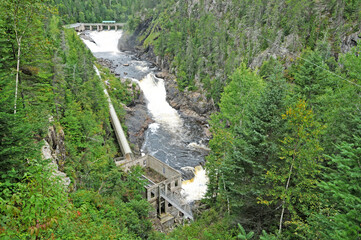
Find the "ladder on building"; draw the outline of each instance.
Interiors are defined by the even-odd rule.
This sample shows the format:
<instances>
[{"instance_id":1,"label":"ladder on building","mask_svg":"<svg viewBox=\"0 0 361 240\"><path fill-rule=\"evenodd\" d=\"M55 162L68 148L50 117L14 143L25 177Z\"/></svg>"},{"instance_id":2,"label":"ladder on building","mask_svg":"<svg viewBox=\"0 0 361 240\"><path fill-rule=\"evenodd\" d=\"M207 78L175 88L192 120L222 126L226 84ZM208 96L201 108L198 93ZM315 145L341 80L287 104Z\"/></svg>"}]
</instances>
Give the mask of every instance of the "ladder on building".
<instances>
[{"instance_id":1,"label":"ladder on building","mask_svg":"<svg viewBox=\"0 0 361 240\"><path fill-rule=\"evenodd\" d=\"M171 204L181 212L183 213L186 218L188 218L193 221L193 215L189 205L183 203L183 204L179 201L179 197L175 196L171 193L167 193L167 195L163 189L160 189L160 197L164 198L167 201Z\"/></svg>"}]
</instances>

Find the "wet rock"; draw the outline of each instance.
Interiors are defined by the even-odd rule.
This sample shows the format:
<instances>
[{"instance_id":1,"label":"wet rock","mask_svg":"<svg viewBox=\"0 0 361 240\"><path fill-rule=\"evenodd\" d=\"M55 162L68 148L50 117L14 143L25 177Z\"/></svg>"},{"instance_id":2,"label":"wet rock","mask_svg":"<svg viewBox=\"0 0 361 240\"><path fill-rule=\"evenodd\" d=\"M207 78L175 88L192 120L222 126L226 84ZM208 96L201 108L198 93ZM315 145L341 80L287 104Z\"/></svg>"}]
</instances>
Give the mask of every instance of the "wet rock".
<instances>
[{"instance_id":1,"label":"wet rock","mask_svg":"<svg viewBox=\"0 0 361 240\"><path fill-rule=\"evenodd\" d=\"M194 178L195 177L194 168L192 167L182 167L181 170L182 172L182 176L184 180L189 180Z\"/></svg>"},{"instance_id":2,"label":"wet rock","mask_svg":"<svg viewBox=\"0 0 361 240\"><path fill-rule=\"evenodd\" d=\"M127 111L127 114L125 118L125 125L127 126L128 130L128 139L133 145L134 143L134 148L135 154L140 155L140 150L142 146L144 139L144 132L148 129L149 123L150 125L153 121L149 115L145 104L136 104L135 106L131 108L131 111Z\"/></svg>"},{"instance_id":3,"label":"wet rock","mask_svg":"<svg viewBox=\"0 0 361 240\"><path fill-rule=\"evenodd\" d=\"M210 114L214 111L214 107L211 101L208 101L202 93L185 90L183 92L179 91L176 80L171 74L165 73L165 85L167 92L167 100L174 109L180 110L183 115L191 117L200 118L204 118L208 119Z\"/></svg>"},{"instance_id":4,"label":"wet rock","mask_svg":"<svg viewBox=\"0 0 361 240\"><path fill-rule=\"evenodd\" d=\"M112 61L106 59L100 58L98 59L98 63L105 67L109 68L111 71L114 71L114 69Z\"/></svg>"},{"instance_id":5,"label":"wet rock","mask_svg":"<svg viewBox=\"0 0 361 240\"><path fill-rule=\"evenodd\" d=\"M83 32L82 33L81 32L79 36L83 39L86 40L87 40L95 44L97 43L87 34L89 33Z\"/></svg>"},{"instance_id":6,"label":"wet rock","mask_svg":"<svg viewBox=\"0 0 361 240\"><path fill-rule=\"evenodd\" d=\"M151 18L141 22L137 27L137 28L132 35L126 32L125 31L120 39L119 38L118 45L118 49L120 49L122 51L133 51L137 48L140 48L138 38L143 32L147 30L152 21L152 19Z\"/></svg>"},{"instance_id":7,"label":"wet rock","mask_svg":"<svg viewBox=\"0 0 361 240\"><path fill-rule=\"evenodd\" d=\"M155 73L155 76L158 78L162 78L163 79L168 77L169 75L166 71L163 71Z\"/></svg>"}]
</instances>

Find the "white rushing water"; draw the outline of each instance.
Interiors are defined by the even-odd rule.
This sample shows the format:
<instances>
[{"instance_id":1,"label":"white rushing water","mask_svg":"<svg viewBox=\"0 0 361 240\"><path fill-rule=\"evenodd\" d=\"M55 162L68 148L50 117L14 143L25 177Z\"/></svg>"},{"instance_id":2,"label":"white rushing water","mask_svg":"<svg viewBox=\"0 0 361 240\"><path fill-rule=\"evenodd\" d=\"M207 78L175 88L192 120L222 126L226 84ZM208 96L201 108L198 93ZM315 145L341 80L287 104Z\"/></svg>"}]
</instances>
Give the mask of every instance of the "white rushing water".
<instances>
[{"instance_id":1,"label":"white rushing water","mask_svg":"<svg viewBox=\"0 0 361 240\"><path fill-rule=\"evenodd\" d=\"M194 170L195 176L193 179L184 181L182 183L182 192L188 202L191 202L196 200L200 200L205 196L207 189L208 178L206 174L206 171L201 166L197 166Z\"/></svg>"},{"instance_id":2,"label":"white rushing water","mask_svg":"<svg viewBox=\"0 0 361 240\"><path fill-rule=\"evenodd\" d=\"M121 37L123 32L121 31L100 31L102 32L91 31L90 33L89 31L89 36L95 41L93 42L92 42L88 40L83 40L88 47L92 52L92 53L107 52L118 53L120 52L118 48L118 41Z\"/></svg>"},{"instance_id":3,"label":"white rushing water","mask_svg":"<svg viewBox=\"0 0 361 240\"><path fill-rule=\"evenodd\" d=\"M164 80L159 78L155 77L154 73L149 73L145 78L139 81L139 85L144 94L147 101L147 107L149 111L152 115L155 122L161 124L170 130L175 132L181 129L183 124L182 120L179 115L177 111L169 105L169 104L166 100L166 92L164 84Z\"/></svg>"},{"instance_id":4,"label":"white rushing water","mask_svg":"<svg viewBox=\"0 0 361 240\"><path fill-rule=\"evenodd\" d=\"M118 41L122 35L122 31L99 31L101 32L91 31L88 36L95 41L83 40L88 47L97 58L104 58L112 61L114 65L118 67L117 72L124 77L130 78L138 84L143 92L147 103L147 108L152 117L155 122L149 125L149 134L144 136L153 135L149 139L145 138L145 143L151 143L153 148L149 153L168 155L162 161L180 168L190 166L190 163L196 161L192 166L197 166L199 162L193 153L185 153L186 149L195 149L206 148L205 146L192 143L188 143L182 148L176 150L174 147L183 144L183 135L184 122L176 110L170 106L166 99L166 91L163 79L157 78L149 67L147 62L132 59L129 55L123 53L118 50ZM206 192L208 179L205 170L199 166L194 168L195 178L182 182L182 193L189 202L202 199ZM162 150L161 146L169 147ZM172 158L175 161L171 162Z\"/></svg>"}]
</instances>

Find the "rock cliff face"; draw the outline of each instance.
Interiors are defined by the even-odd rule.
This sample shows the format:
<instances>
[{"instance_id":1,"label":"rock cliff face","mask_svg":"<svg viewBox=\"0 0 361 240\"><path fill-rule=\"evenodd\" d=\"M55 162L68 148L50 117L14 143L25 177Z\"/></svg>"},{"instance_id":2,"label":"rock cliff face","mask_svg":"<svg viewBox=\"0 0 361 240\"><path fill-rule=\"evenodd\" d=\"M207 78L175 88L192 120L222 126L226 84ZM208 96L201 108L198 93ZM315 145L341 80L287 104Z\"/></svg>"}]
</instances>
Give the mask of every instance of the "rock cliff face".
<instances>
[{"instance_id":1,"label":"rock cliff face","mask_svg":"<svg viewBox=\"0 0 361 240\"><path fill-rule=\"evenodd\" d=\"M48 129L48 136L44 140L44 145L42 148L42 154L44 159L51 159L49 167L55 177L60 177L61 180L65 187L69 186L71 182L70 178L63 172L66 158L66 152L64 142L64 132L61 130L57 131L55 126L50 126Z\"/></svg>"},{"instance_id":2,"label":"rock cliff face","mask_svg":"<svg viewBox=\"0 0 361 240\"><path fill-rule=\"evenodd\" d=\"M341 52L343 53L347 53L353 47L357 46L358 42L361 41L361 31L356 32L348 36L345 36L342 41L341 46Z\"/></svg>"},{"instance_id":3,"label":"rock cliff face","mask_svg":"<svg viewBox=\"0 0 361 240\"><path fill-rule=\"evenodd\" d=\"M137 40L140 34L142 34L148 27L152 20L147 20L140 24L132 35L125 33L119 41L118 46L121 51L132 51L136 53L138 58L152 63L162 70L155 75L159 78L163 78L164 80L167 93L167 100L173 108L179 110L182 115L188 117L193 117L205 123L213 111L215 111L215 107L213 101L209 101L204 94L205 91L202 91L202 87L199 82L197 86L199 90L195 91L191 91L187 90L181 91L178 88L175 75L171 73L174 69L170 69L168 58L161 59L155 55L152 46L145 48L142 47L142 43Z\"/></svg>"},{"instance_id":4,"label":"rock cliff face","mask_svg":"<svg viewBox=\"0 0 361 240\"><path fill-rule=\"evenodd\" d=\"M177 84L176 79L174 75L170 74L165 70L162 72L157 74L157 77L165 78L165 85L167 92L167 100L172 107L180 111L183 116L195 118L205 124L210 114L215 108L212 102L207 100L203 93L199 91L188 91L190 90L179 91Z\"/></svg>"}]
</instances>

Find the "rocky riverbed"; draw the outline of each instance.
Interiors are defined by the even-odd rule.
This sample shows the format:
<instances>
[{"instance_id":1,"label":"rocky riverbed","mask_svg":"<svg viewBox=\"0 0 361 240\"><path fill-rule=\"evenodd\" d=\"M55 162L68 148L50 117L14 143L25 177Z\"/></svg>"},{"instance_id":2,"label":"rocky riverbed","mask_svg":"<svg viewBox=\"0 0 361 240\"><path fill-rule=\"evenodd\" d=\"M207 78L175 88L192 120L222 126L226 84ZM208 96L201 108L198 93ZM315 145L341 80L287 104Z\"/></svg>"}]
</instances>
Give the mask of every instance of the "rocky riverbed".
<instances>
[{"instance_id":1,"label":"rocky riverbed","mask_svg":"<svg viewBox=\"0 0 361 240\"><path fill-rule=\"evenodd\" d=\"M209 130L208 122L209 116L214 107L201 92L201 86L199 92L179 91L175 76L168 72L169 67L166 61L160 61L153 53L151 48L143 49L133 41L129 43L129 40L135 37L128 37L121 31L85 32L86 37L84 41L101 64L107 67L124 83L130 80L137 83L137 88L141 90L141 94L137 94L136 100L124 108L127 112L125 120L128 130L128 139L135 155L149 154L159 159L182 173L183 179L191 179L195 176L194 181L186 181L182 184L183 194L189 202L202 199L206 190L207 177L202 166L209 151L208 142L211 136Z\"/></svg>"},{"instance_id":2,"label":"rocky riverbed","mask_svg":"<svg viewBox=\"0 0 361 240\"><path fill-rule=\"evenodd\" d=\"M156 77L164 79L164 82L167 94L167 101L174 109L178 110L182 117L196 122L202 126L204 135L208 140L211 136L211 132L209 130L208 120L211 113L215 111L215 107L212 101L207 100L206 96L201 91L187 91L189 90L179 91L174 74L169 73L169 65L166 60L162 60L154 54L152 47L144 48L141 45L137 40L138 35L140 34L141 30L136 30L133 35L123 34L121 40L119 38L118 47L121 51L130 52L139 60L150 62L157 70L155 73Z\"/></svg>"}]
</instances>

